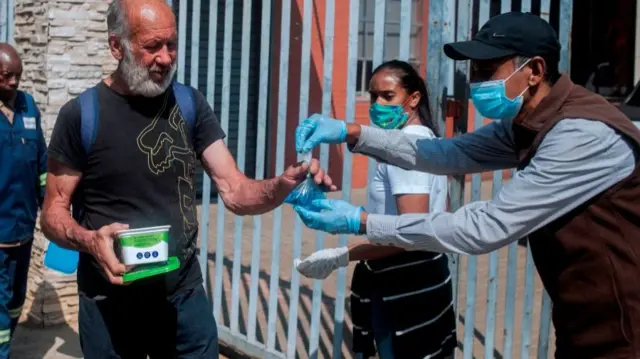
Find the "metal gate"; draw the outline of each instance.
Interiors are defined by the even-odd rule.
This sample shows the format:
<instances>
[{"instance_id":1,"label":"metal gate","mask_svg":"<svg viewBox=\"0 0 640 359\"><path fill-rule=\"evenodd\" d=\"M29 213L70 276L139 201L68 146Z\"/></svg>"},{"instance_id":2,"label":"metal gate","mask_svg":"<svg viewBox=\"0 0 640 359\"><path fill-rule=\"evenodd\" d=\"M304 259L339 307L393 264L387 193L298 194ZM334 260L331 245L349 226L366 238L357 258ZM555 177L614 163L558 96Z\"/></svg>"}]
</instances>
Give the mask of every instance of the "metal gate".
<instances>
[{"instance_id":1,"label":"metal gate","mask_svg":"<svg viewBox=\"0 0 640 359\"><path fill-rule=\"evenodd\" d=\"M0 0L0 42L7 42L13 44L14 20L14 0Z\"/></svg>"},{"instance_id":2,"label":"metal gate","mask_svg":"<svg viewBox=\"0 0 640 359\"><path fill-rule=\"evenodd\" d=\"M442 53L443 43L467 39L493 15L513 9L536 12L555 25L563 47L560 71L568 71L572 16L572 0L378 0L324 1L302 0L246 0L242 2L210 0L207 13L201 13L201 0L173 1L179 10L179 80L198 86L199 56L189 56L190 64L185 63L187 52L200 55L202 43L207 46L207 82L202 91L213 106L214 93L221 90L220 119L225 132L229 131L231 105L238 106L237 163L245 172L247 142L255 142L255 178L262 179L272 163L276 174L284 170L292 136L291 124L303 119L313 110L354 122L361 106L360 76L365 77L369 66L374 68L389 56L387 36L389 8L399 9L399 20L394 23L399 41L397 58L409 60L417 45L427 64L423 67L440 127L457 135L484 125L481 115L467 112L468 63L449 61ZM345 245L349 240L346 236L334 237L307 230L287 205L281 206L269 214L247 218L233 216L218 205L210 203L211 180L204 174L200 226L200 264L205 274L221 340L236 350L261 358L337 358L355 356L350 350L351 323L347 304L349 269L341 269L324 282L302 279L293 266L293 259L319 248ZM508 247L484 256L455 257L453 263L458 321L459 357L546 358L552 351L553 330L550 321L550 303L537 277L528 247L514 243ZM485 199L498 191L507 172L473 175L468 186L464 177L452 178L450 194L455 208L469 201ZM342 169L341 198L356 203L364 198L362 189L351 189L354 159L349 151L332 151L324 144L319 153L322 166ZM247 118L250 74L251 34L255 26L260 27L257 118ZM365 5L372 8L372 59L362 61L359 40L366 27L359 18ZM241 36L240 72L231 72L234 36ZM424 17L427 36L418 40L413 37L412 19L419 15ZM465 104L460 118L447 118L446 101L455 99ZM222 85L216 83L216 49L218 40L222 42ZM238 102L230 99L230 86L237 81L240 89ZM241 29L233 28L233 12L243 12ZM247 121L257 122L256 137L247 137ZM259 21L252 21L252 9L259 5L262 14ZM209 27L206 41L201 40L200 22ZM218 6L224 6L224 23L217 22ZM186 42L187 18L191 20L191 43ZM217 39L217 27L223 27L222 39ZM338 70L340 65L346 69L345 77ZM184 77L189 67L190 80Z\"/></svg>"}]
</instances>

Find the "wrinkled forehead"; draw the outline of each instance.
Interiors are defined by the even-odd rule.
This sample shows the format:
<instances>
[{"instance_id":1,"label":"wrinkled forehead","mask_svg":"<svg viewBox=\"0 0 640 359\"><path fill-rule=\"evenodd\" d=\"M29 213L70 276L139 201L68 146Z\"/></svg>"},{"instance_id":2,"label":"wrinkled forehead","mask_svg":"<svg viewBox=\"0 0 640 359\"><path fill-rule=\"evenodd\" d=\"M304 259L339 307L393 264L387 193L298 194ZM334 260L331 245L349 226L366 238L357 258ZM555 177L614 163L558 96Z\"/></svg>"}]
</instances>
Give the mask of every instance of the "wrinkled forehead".
<instances>
[{"instance_id":1,"label":"wrinkled forehead","mask_svg":"<svg viewBox=\"0 0 640 359\"><path fill-rule=\"evenodd\" d=\"M140 39L144 41L149 38L156 38L168 40L177 37L177 31L175 17L170 7L162 1L155 0L153 1L133 1L128 13L130 29L132 38Z\"/></svg>"}]
</instances>

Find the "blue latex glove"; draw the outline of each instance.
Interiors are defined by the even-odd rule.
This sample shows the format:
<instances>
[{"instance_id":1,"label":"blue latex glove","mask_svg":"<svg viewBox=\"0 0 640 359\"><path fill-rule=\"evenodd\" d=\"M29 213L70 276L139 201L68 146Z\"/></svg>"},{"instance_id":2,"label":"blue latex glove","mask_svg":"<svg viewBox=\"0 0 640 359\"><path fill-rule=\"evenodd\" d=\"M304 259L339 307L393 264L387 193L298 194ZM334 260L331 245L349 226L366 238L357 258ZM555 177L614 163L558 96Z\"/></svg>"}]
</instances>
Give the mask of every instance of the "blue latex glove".
<instances>
[{"instance_id":1,"label":"blue latex glove","mask_svg":"<svg viewBox=\"0 0 640 359\"><path fill-rule=\"evenodd\" d=\"M335 144L346 142L347 130L345 121L336 120L320 114L314 114L303 121L296 129L296 151L299 153L306 153L310 151L320 143Z\"/></svg>"},{"instance_id":2,"label":"blue latex glove","mask_svg":"<svg viewBox=\"0 0 640 359\"><path fill-rule=\"evenodd\" d=\"M355 206L345 201L328 199L316 199L306 206L295 206L294 208L305 225L310 228L334 234L360 234L360 216L364 208Z\"/></svg>"}]
</instances>

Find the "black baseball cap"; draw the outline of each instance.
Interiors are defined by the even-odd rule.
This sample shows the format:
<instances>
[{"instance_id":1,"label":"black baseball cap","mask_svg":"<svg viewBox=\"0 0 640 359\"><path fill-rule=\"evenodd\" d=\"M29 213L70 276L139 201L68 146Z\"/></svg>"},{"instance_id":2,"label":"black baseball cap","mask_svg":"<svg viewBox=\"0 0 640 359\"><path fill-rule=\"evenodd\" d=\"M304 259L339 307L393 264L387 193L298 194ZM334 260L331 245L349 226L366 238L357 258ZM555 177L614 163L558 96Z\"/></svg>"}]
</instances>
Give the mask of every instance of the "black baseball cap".
<instances>
[{"instance_id":1,"label":"black baseball cap","mask_svg":"<svg viewBox=\"0 0 640 359\"><path fill-rule=\"evenodd\" d=\"M514 12L508 12L494 17L486 22L471 41L456 42L444 45L444 53L453 60L491 60L511 56L521 56L528 57L539 56L559 59L561 47L557 34L548 22L536 15L530 13Z\"/></svg>"}]
</instances>

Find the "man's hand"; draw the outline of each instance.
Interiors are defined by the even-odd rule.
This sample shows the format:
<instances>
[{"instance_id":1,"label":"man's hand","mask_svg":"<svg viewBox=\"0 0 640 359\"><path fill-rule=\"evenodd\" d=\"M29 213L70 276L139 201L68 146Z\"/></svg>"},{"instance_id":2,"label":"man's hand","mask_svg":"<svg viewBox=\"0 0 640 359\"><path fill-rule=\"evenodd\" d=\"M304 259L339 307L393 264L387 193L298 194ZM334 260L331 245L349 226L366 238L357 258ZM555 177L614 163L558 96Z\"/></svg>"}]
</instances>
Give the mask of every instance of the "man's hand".
<instances>
[{"instance_id":1,"label":"man's hand","mask_svg":"<svg viewBox=\"0 0 640 359\"><path fill-rule=\"evenodd\" d=\"M344 121L336 120L324 115L314 114L303 121L296 129L296 151L300 153L305 153L310 152L313 148L322 143L333 144L339 144L345 142L347 138L347 126Z\"/></svg>"},{"instance_id":2,"label":"man's hand","mask_svg":"<svg viewBox=\"0 0 640 359\"><path fill-rule=\"evenodd\" d=\"M295 206L294 208L305 225L310 228L334 234L361 234L361 217L364 210L362 207L357 207L347 202L340 200L322 199L322 200L313 200L310 206Z\"/></svg>"},{"instance_id":3,"label":"man's hand","mask_svg":"<svg viewBox=\"0 0 640 359\"><path fill-rule=\"evenodd\" d=\"M332 180L320 166L318 159L312 159L310 165L305 162L300 162L287 168L283 174L279 177L280 187L283 189L285 196L291 192L294 188L305 180L308 173L312 176L315 183L329 191L336 191L337 187L333 185Z\"/></svg>"},{"instance_id":4,"label":"man's hand","mask_svg":"<svg viewBox=\"0 0 640 359\"><path fill-rule=\"evenodd\" d=\"M85 251L93 256L105 272L109 280L113 284L123 284L122 277L126 270L125 265L120 262L117 257L114 250L114 242L116 239L115 234L119 231L129 229L128 225L117 223L105 226L96 231L93 231L93 235L86 243Z\"/></svg>"},{"instance_id":5,"label":"man's hand","mask_svg":"<svg viewBox=\"0 0 640 359\"><path fill-rule=\"evenodd\" d=\"M349 263L349 249L346 247L341 247L337 248L329 248L317 251L313 253L308 257L303 260L295 259L294 262L297 270L305 277L316 279L325 279L335 270L341 267L346 267Z\"/></svg>"}]
</instances>

